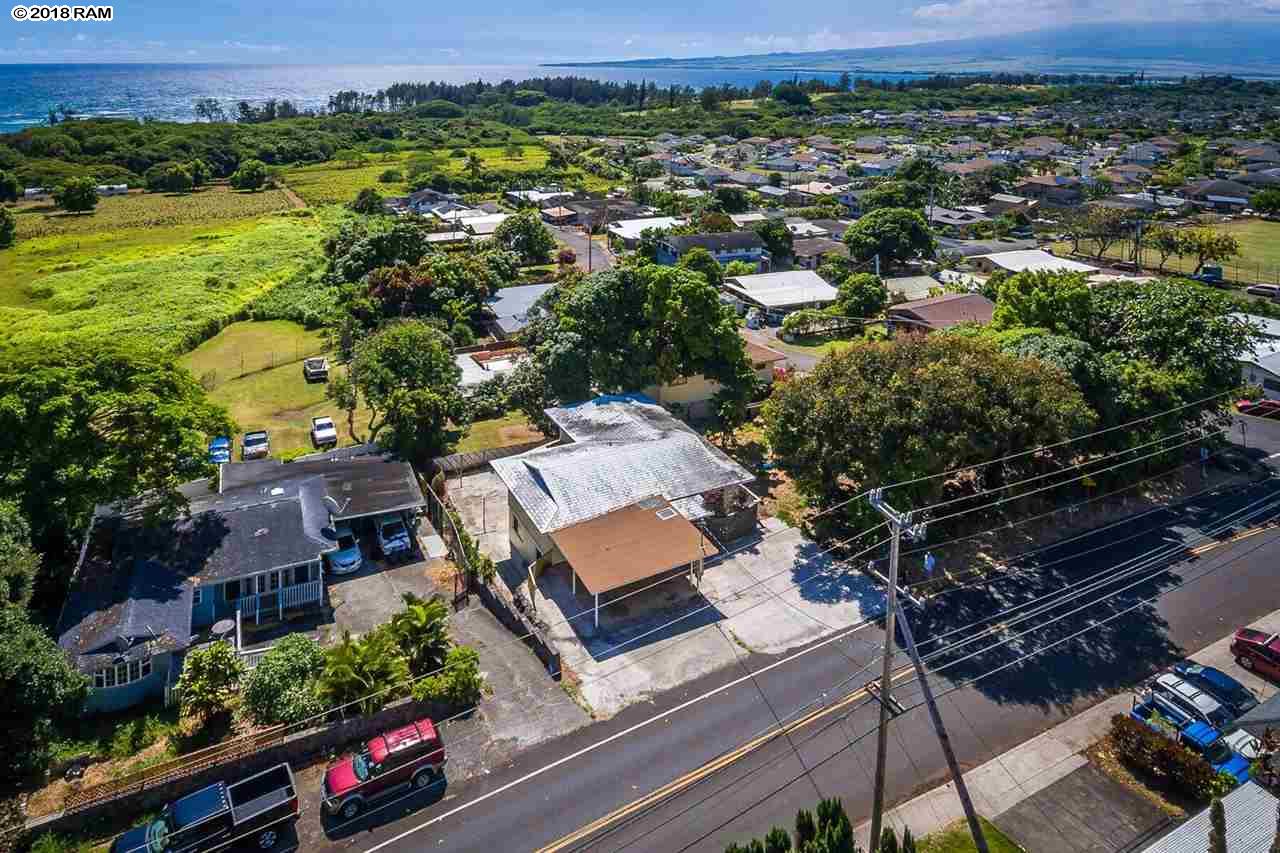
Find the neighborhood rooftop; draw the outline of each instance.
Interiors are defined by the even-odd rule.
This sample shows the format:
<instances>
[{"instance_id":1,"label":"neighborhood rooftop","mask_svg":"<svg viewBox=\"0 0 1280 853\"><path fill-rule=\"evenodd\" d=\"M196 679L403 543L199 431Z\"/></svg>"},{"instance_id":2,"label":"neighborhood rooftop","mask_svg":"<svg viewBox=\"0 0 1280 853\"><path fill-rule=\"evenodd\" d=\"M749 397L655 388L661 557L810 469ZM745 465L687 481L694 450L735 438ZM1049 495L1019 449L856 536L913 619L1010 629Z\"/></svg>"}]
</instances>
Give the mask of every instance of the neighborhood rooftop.
<instances>
[{"instance_id":1,"label":"neighborhood rooftop","mask_svg":"<svg viewBox=\"0 0 1280 853\"><path fill-rule=\"evenodd\" d=\"M490 463L541 533L550 533L628 506L648 496L659 495L686 511L679 501L719 488L752 481L752 475L644 395L634 394L602 397L574 405L549 409L545 413L573 443L538 449Z\"/></svg>"}]
</instances>

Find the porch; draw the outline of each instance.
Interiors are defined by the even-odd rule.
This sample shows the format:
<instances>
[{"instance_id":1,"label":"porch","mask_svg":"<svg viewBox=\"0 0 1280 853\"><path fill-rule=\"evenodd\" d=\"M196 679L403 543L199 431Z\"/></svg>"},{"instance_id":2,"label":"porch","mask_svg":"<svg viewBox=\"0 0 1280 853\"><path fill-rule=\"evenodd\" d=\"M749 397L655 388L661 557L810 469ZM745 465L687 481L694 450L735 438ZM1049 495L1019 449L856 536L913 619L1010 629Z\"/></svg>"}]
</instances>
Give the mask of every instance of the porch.
<instances>
[{"instance_id":1,"label":"porch","mask_svg":"<svg viewBox=\"0 0 1280 853\"><path fill-rule=\"evenodd\" d=\"M322 606L325 592L322 564L318 559L306 563L274 569L197 587L193 610L193 626L205 627L221 620L239 618L245 625L260 626L265 622L282 621L294 611L304 612Z\"/></svg>"},{"instance_id":2,"label":"porch","mask_svg":"<svg viewBox=\"0 0 1280 853\"><path fill-rule=\"evenodd\" d=\"M261 624L264 618L283 619L289 609L304 609L319 605L323 599L324 588L322 579L317 579L302 583L276 587L276 589L253 593L238 598L235 603L235 607L244 621L252 621L255 626Z\"/></svg>"}]
</instances>

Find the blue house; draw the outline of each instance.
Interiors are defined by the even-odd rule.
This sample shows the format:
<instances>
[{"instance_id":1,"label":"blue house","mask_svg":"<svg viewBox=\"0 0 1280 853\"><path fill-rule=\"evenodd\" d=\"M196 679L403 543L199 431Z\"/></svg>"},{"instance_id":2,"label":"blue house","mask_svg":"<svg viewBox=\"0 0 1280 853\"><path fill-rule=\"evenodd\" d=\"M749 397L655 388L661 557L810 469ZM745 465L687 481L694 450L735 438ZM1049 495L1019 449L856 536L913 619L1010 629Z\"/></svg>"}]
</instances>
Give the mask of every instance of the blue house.
<instances>
[{"instance_id":1,"label":"blue house","mask_svg":"<svg viewBox=\"0 0 1280 853\"><path fill-rule=\"evenodd\" d=\"M658 264L673 265L687 252L696 247L705 248L722 265L735 261L744 261L754 264L761 270L767 270L771 261L762 238L754 231L735 231L729 232L665 237L658 242L655 259Z\"/></svg>"},{"instance_id":2,"label":"blue house","mask_svg":"<svg viewBox=\"0 0 1280 853\"><path fill-rule=\"evenodd\" d=\"M58 642L79 670L91 680L87 711L110 712L162 698L180 674L183 656L190 647L208 639L206 628L226 618L250 629L324 604L325 555L337 549L334 528L340 521L358 529L363 519L389 512L417 512L426 501L409 463L384 457L371 448L355 448L310 456L288 464L270 460L222 464L218 489L205 480L183 486L189 509L176 518L152 519L142 506L99 508L87 536L58 625Z\"/></svg>"}]
</instances>

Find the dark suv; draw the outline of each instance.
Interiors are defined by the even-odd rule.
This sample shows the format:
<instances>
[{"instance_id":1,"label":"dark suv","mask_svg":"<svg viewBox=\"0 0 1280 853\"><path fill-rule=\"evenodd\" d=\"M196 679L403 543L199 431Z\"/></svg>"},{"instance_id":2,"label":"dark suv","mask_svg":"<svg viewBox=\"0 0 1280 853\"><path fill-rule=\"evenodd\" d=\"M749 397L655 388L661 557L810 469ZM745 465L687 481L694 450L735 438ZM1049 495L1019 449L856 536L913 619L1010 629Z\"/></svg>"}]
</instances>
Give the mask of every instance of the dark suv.
<instances>
[{"instance_id":1,"label":"dark suv","mask_svg":"<svg viewBox=\"0 0 1280 853\"><path fill-rule=\"evenodd\" d=\"M348 820L355 818L369 803L408 788L424 789L434 783L442 774L447 758L438 732L431 719L423 719L403 727L372 738L359 752L346 755L326 770L322 785L323 804L327 811Z\"/></svg>"}]
</instances>

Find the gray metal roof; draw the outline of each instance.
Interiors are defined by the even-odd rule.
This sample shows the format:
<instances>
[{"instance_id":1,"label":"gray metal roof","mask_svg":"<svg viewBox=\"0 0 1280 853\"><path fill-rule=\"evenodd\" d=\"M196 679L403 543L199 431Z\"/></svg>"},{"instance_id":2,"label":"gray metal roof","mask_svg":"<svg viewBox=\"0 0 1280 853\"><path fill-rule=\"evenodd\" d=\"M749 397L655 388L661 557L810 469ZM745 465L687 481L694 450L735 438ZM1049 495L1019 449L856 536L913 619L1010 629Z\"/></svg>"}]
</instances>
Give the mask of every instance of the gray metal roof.
<instances>
[{"instance_id":1,"label":"gray metal roof","mask_svg":"<svg viewBox=\"0 0 1280 853\"><path fill-rule=\"evenodd\" d=\"M1236 720L1235 724L1237 728L1243 729L1260 738L1264 735L1267 729L1280 729L1280 694L1276 694L1259 704Z\"/></svg>"},{"instance_id":2,"label":"gray metal roof","mask_svg":"<svg viewBox=\"0 0 1280 853\"><path fill-rule=\"evenodd\" d=\"M1278 799L1253 781L1246 783L1222 798L1226 825L1226 848L1233 853L1267 853L1276 835ZM1201 853L1209 849L1208 840L1210 828L1209 809L1205 808L1143 851L1143 853Z\"/></svg>"},{"instance_id":3,"label":"gray metal roof","mask_svg":"<svg viewBox=\"0 0 1280 853\"><path fill-rule=\"evenodd\" d=\"M603 515L655 494L672 501L754 479L750 473L641 394L599 398L579 405L546 410L548 415L574 443L536 450L490 463L540 532L548 533Z\"/></svg>"}]
</instances>

